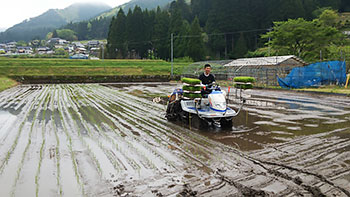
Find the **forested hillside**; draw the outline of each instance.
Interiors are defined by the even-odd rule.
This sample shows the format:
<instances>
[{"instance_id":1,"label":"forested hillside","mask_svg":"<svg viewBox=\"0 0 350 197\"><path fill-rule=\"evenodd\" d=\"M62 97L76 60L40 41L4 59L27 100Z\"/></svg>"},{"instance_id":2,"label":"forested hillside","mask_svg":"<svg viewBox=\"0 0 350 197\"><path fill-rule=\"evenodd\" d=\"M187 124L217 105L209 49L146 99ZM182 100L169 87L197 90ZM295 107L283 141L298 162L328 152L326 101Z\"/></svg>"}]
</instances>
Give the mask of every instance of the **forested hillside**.
<instances>
[{"instance_id":1,"label":"forested hillside","mask_svg":"<svg viewBox=\"0 0 350 197\"><path fill-rule=\"evenodd\" d=\"M189 4L182 0L178 0L171 3L169 9L165 10L160 9L149 11L147 10L143 11L138 7L131 11L126 12L121 9L118 14L111 22L108 37L108 57L113 58L123 58L138 57L143 58L152 57L166 59L170 59L170 46L171 34L174 33L174 53L175 57L180 57L189 56L195 60L212 59L233 58L242 57L249 51L253 51L266 43L268 39L262 39L261 35L273 29L273 21L284 21L291 19L303 18L310 21L320 16L323 11L327 9L337 10L341 12L350 11L350 1L346 0L229 0L192 0Z\"/></svg>"},{"instance_id":2,"label":"forested hillside","mask_svg":"<svg viewBox=\"0 0 350 197\"><path fill-rule=\"evenodd\" d=\"M150 10L154 9L158 7L164 8L173 0L131 0L131 1L105 12L96 17L92 18L92 19L74 23L74 21L60 28L61 29L70 29L76 32L77 37L81 40L96 39L106 39L108 35L109 27L113 16L116 16L119 10L122 9L128 12L132 10L137 6L144 10L148 9Z\"/></svg>"},{"instance_id":3,"label":"forested hillside","mask_svg":"<svg viewBox=\"0 0 350 197\"><path fill-rule=\"evenodd\" d=\"M70 22L77 22L90 19L92 17L94 17L102 12L111 9L108 5L100 3L78 3L70 6L64 9L51 9L40 15L24 21L21 23L15 25L4 32L0 33L0 42L17 41L23 40L25 41L29 41L33 39L44 39L48 32L52 31L54 29L66 24Z\"/></svg>"}]
</instances>

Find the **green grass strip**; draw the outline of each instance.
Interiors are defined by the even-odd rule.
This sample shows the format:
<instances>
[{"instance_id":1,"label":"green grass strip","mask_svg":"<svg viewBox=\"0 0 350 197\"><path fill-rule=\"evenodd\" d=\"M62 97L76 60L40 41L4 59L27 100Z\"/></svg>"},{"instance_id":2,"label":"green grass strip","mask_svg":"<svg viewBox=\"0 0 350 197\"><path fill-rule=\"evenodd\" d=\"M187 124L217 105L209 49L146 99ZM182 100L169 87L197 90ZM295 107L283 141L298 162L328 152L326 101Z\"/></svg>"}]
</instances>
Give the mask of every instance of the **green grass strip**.
<instances>
[{"instance_id":1,"label":"green grass strip","mask_svg":"<svg viewBox=\"0 0 350 197\"><path fill-rule=\"evenodd\" d=\"M0 76L0 92L6 89L13 87L17 85L17 82L4 76Z\"/></svg>"}]
</instances>

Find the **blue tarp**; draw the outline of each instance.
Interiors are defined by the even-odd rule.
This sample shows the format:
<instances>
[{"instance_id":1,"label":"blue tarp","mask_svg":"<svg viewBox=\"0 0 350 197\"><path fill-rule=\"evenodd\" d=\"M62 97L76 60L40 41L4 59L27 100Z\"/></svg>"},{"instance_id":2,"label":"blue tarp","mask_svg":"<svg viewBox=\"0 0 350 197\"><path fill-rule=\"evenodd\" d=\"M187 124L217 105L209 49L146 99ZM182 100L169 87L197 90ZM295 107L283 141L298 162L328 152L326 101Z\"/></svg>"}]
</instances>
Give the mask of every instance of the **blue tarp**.
<instances>
[{"instance_id":1,"label":"blue tarp","mask_svg":"<svg viewBox=\"0 0 350 197\"><path fill-rule=\"evenodd\" d=\"M295 68L283 79L278 77L278 81L279 85L283 88L294 88L315 87L327 84L331 84L331 83L340 85L346 83L346 65L344 61L330 61L326 62L322 62L316 63L303 67L299 67Z\"/></svg>"}]
</instances>

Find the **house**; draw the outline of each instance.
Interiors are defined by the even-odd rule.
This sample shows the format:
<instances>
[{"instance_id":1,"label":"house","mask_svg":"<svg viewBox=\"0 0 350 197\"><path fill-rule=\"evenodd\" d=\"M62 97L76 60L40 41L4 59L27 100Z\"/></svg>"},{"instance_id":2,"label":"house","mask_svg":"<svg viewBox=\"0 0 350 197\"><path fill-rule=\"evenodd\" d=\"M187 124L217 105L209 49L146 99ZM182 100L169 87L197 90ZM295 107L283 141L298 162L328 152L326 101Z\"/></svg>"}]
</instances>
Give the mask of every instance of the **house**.
<instances>
[{"instance_id":1,"label":"house","mask_svg":"<svg viewBox=\"0 0 350 197\"><path fill-rule=\"evenodd\" d=\"M74 45L75 48L84 48L85 47L82 43L78 42L73 42L72 45Z\"/></svg>"},{"instance_id":2,"label":"house","mask_svg":"<svg viewBox=\"0 0 350 197\"><path fill-rule=\"evenodd\" d=\"M98 57L100 52L100 48L90 48L90 50L89 54L93 56Z\"/></svg>"},{"instance_id":3,"label":"house","mask_svg":"<svg viewBox=\"0 0 350 197\"><path fill-rule=\"evenodd\" d=\"M100 44L100 42L96 40L93 40L88 42L88 47L91 48L98 48Z\"/></svg>"},{"instance_id":4,"label":"house","mask_svg":"<svg viewBox=\"0 0 350 197\"><path fill-rule=\"evenodd\" d=\"M19 46L21 47L17 47L17 53L24 54L32 54L33 52L33 51L32 47L25 47Z\"/></svg>"},{"instance_id":5,"label":"house","mask_svg":"<svg viewBox=\"0 0 350 197\"><path fill-rule=\"evenodd\" d=\"M250 76L256 78L257 82L262 83L268 85L277 85L277 77L284 77L289 74L292 69L296 67L301 67L306 65L306 62L297 57L293 55L287 56L273 56L269 57L247 58L243 58L234 60L224 65L224 67L229 71L226 73L230 73L231 77L238 76Z\"/></svg>"},{"instance_id":6,"label":"house","mask_svg":"<svg viewBox=\"0 0 350 197\"><path fill-rule=\"evenodd\" d=\"M60 38L52 38L49 40L48 41L49 44L58 45L64 45L68 43L68 41Z\"/></svg>"},{"instance_id":7,"label":"house","mask_svg":"<svg viewBox=\"0 0 350 197\"><path fill-rule=\"evenodd\" d=\"M40 54L48 54L49 51L51 51L50 48L46 47L38 47L37 49L37 53Z\"/></svg>"},{"instance_id":8,"label":"house","mask_svg":"<svg viewBox=\"0 0 350 197\"><path fill-rule=\"evenodd\" d=\"M8 48L15 48L17 44L17 42L10 42L6 44Z\"/></svg>"},{"instance_id":9,"label":"house","mask_svg":"<svg viewBox=\"0 0 350 197\"><path fill-rule=\"evenodd\" d=\"M76 48L75 51L77 53L85 53L87 50L84 48Z\"/></svg>"},{"instance_id":10,"label":"house","mask_svg":"<svg viewBox=\"0 0 350 197\"><path fill-rule=\"evenodd\" d=\"M17 42L10 42L6 44L6 49L5 47L6 51L16 52L16 48Z\"/></svg>"}]
</instances>

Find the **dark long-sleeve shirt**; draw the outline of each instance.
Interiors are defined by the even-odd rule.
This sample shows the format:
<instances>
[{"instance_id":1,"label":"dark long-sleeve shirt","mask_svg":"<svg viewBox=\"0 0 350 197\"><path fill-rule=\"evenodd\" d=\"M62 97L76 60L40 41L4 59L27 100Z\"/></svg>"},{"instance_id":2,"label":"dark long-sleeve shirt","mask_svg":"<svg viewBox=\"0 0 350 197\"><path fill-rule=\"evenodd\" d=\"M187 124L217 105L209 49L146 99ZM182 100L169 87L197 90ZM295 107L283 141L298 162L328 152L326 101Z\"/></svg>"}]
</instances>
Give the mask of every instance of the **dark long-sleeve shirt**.
<instances>
[{"instance_id":1,"label":"dark long-sleeve shirt","mask_svg":"<svg viewBox=\"0 0 350 197\"><path fill-rule=\"evenodd\" d=\"M201 83L206 85L211 83L215 81L215 78L213 74L208 74L210 75L206 76L205 75L203 72L199 77L199 79L203 82Z\"/></svg>"}]
</instances>

